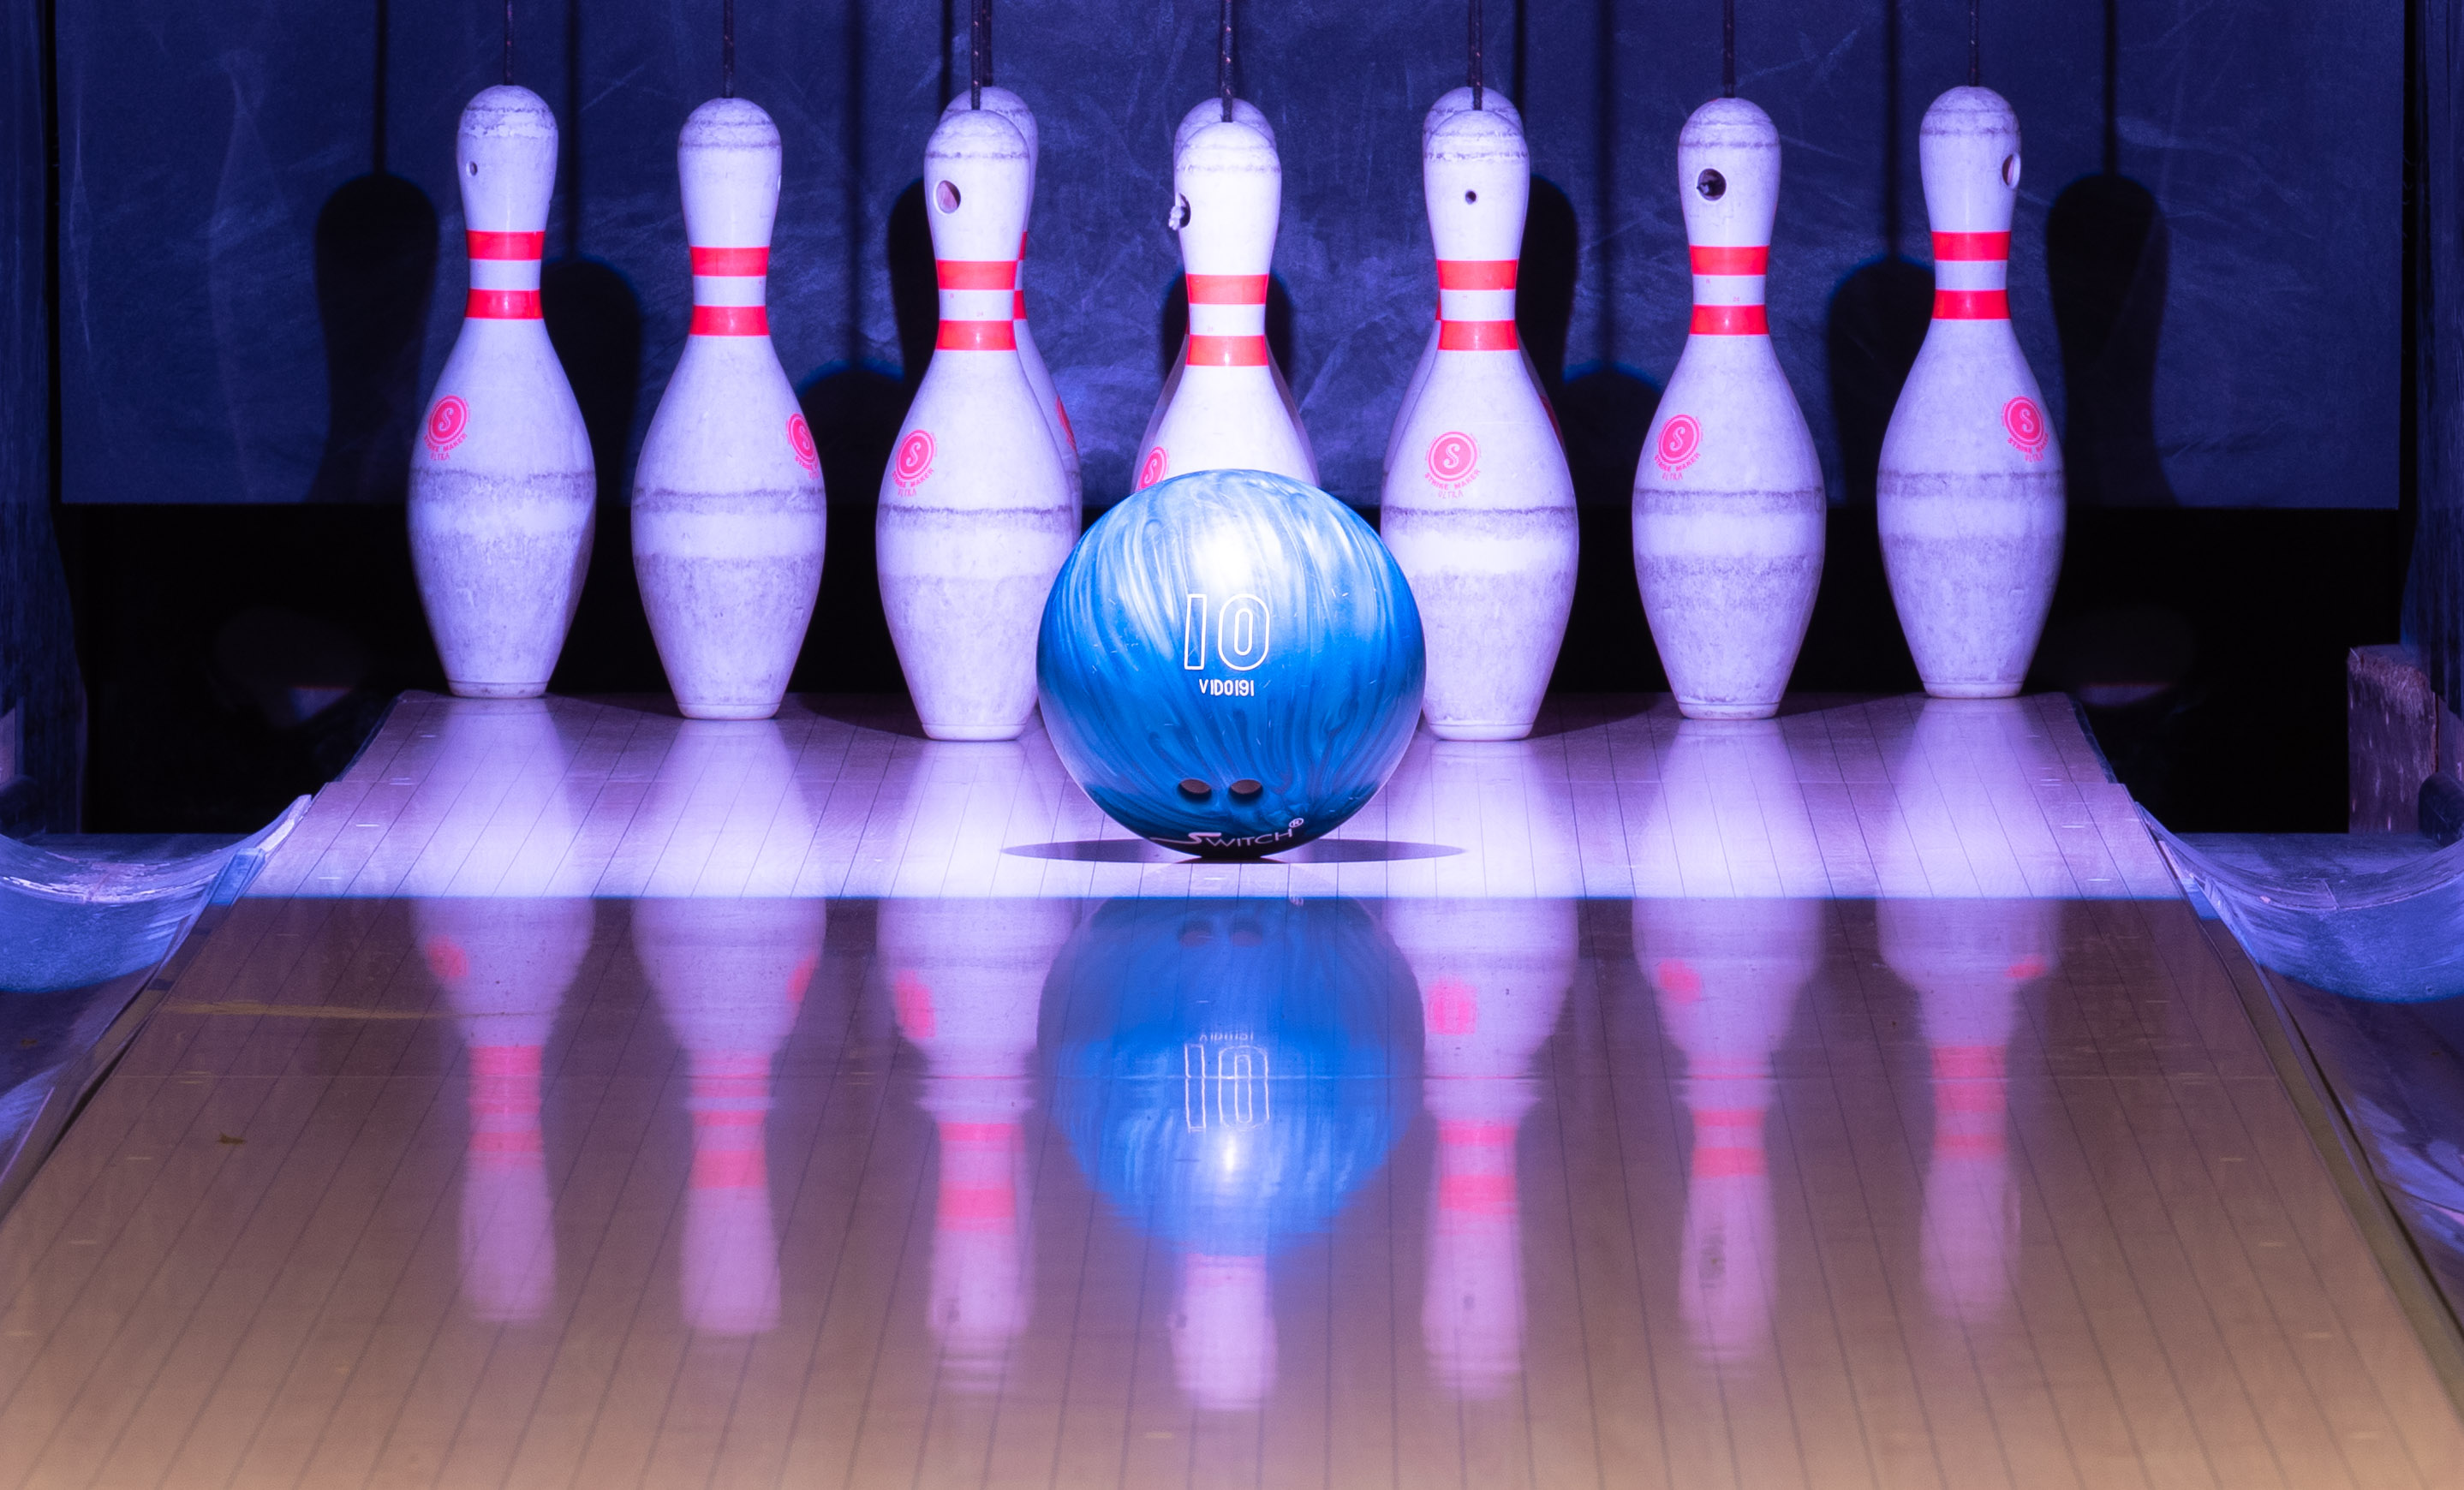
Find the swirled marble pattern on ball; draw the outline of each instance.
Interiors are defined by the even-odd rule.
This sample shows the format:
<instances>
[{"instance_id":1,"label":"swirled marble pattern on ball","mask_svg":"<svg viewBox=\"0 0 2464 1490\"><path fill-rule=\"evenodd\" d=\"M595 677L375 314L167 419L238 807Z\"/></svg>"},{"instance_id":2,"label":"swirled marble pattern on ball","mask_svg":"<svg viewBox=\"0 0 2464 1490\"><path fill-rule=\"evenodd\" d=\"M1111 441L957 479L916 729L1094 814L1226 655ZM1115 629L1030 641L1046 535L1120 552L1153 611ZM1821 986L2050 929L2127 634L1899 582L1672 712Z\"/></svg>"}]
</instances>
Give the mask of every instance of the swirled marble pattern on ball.
<instances>
[{"instance_id":1,"label":"swirled marble pattern on ball","mask_svg":"<svg viewBox=\"0 0 2464 1490\"><path fill-rule=\"evenodd\" d=\"M1323 491L1249 470L1191 472L1137 493L1111 509L1084 536L1053 584L1042 623L1037 665L1045 723L1060 759L1098 806L1136 834L1199 856L1254 856L1295 846L1331 830L1364 805L1389 777L1409 742L1420 707L1424 671L1421 620L1402 573L1365 521Z\"/></svg>"}]
</instances>

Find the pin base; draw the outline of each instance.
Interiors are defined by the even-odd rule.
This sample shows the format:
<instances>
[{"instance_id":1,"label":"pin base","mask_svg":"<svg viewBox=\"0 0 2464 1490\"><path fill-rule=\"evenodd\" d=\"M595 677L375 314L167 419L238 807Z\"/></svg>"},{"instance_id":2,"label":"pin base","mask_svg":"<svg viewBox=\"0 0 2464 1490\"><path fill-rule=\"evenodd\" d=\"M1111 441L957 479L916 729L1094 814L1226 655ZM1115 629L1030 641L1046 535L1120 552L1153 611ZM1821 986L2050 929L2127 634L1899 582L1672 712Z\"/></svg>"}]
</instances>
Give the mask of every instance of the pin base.
<instances>
[{"instance_id":1,"label":"pin base","mask_svg":"<svg viewBox=\"0 0 2464 1490\"><path fill-rule=\"evenodd\" d=\"M1527 738L1532 729L1532 722L1467 722L1452 721L1443 723L1431 720L1426 722L1428 730L1439 738L1450 741L1484 742L1514 741Z\"/></svg>"},{"instance_id":2,"label":"pin base","mask_svg":"<svg viewBox=\"0 0 2464 1490\"><path fill-rule=\"evenodd\" d=\"M743 705L690 704L678 699L677 704L680 712L688 719L714 721L753 721L775 717L779 706L775 703Z\"/></svg>"},{"instance_id":3,"label":"pin base","mask_svg":"<svg viewBox=\"0 0 2464 1490\"><path fill-rule=\"evenodd\" d=\"M995 742L1015 739L1024 732L1024 724L1002 726L957 726L925 723L922 727L929 737L938 741L960 742Z\"/></svg>"},{"instance_id":4,"label":"pin base","mask_svg":"<svg viewBox=\"0 0 2464 1490\"><path fill-rule=\"evenodd\" d=\"M2013 681L2009 683L1991 682L1970 683L1926 684L1926 692L1933 697L1943 699L1992 699L2017 696L2021 690L2021 683Z\"/></svg>"},{"instance_id":5,"label":"pin base","mask_svg":"<svg viewBox=\"0 0 2464 1490\"><path fill-rule=\"evenodd\" d=\"M1677 701L1682 713L1687 718L1710 721L1742 721L1771 718L1776 714L1779 703L1713 704L1691 701L1681 698Z\"/></svg>"},{"instance_id":6,"label":"pin base","mask_svg":"<svg viewBox=\"0 0 2464 1490\"><path fill-rule=\"evenodd\" d=\"M450 690L456 697L482 699L522 699L542 696L547 689L547 682L528 683L502 683L449 680Z\"/></svg>"}]
</instances>

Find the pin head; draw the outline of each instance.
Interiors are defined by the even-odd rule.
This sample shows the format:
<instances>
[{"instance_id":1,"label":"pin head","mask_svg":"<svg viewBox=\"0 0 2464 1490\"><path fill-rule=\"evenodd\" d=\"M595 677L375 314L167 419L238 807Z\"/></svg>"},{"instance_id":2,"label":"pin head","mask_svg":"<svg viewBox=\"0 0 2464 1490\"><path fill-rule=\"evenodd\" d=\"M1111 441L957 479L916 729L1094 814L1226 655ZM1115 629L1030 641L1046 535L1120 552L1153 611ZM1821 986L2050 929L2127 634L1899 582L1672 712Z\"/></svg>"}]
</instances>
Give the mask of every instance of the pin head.
<instances>
[{"instance_id":1,"label":"pin head","mask_svg":"<svg viewBox=\"0 0 2464 1490\"><path fill-rule=\"evenodd\" d=\"M483 90L465 107L457 132L456 171L468 229L484 231L535 231L545 226L556 169L558 132L554 114L538 95L520 86L501 85Z\"/></svg>"},{"instance_id":2,"label":"pin head","mask_svg":"<svg viewBox=\"0 0 2464 1490\"><path fill-rule=\"evenodd\" d=\"M1681 133L1678 151L1680 191L1689 243L1698 246L1761 247L1771 241L1780 172L1780 150L1777 130L1765 111L1742 99L1719 99L1705 104L1690 116Z\"/></svg>"},{"instance_id":3,"label":"pin head","mask_svg":"<svg viewBox=\"0 0 2464 1490\"><path fill-rule=\"evenodd\" d=\"M1439 98L1425 116L1422 128L1422 145L1425 153L1430 135L1446 120L1458 114L1472 111L1473 90L1466 84L1449 90ZM1481 111L1497 114L1511 124L1518 133L1523 131L1523 120L1511 101L1498 89L1484 86Z\"/></svg>"},{"instance_id":4,"label":"pin head","mask_svg":"<svg viewBox=\"0 0 2464 1490\"><path fill-rule=\"evenodd\" d=\"M1281 167L1272 141L1247 124L1217 121L1193 132L1176 163L1174 216L1177 223L1185 267L1192 274L1264 274L1270 266L1280 209Z\"/></svg>"},{"instance_id":5,"label":"pin head","mask_svg":"<svg viewBox=\"0 0 2464 1490\"><path fill-rule=\"evenodd\" d=\"M1519 258L1529 191L1529 149L1517 124L1496 111L1465 109L1441 121L1424 141L1424 193L1437 256L1441 259L1502 260Z\"/></svg>"},{"instance_id":6,"label":"pin head","mask_svg":"<svg viewBox=\"0 0 2464 1490\"><path fill-rule=\"evenodd\" d=\"M1008 120L989 107L982 110L957 110L946 113L928 140L925 160L927 215L936 258L947 260L1014 260L1025 224L1032 165L1025 141Z\"/></svg>"},{"instance_id":7,"label":"pin head","mask_svg":"<svg viewBox=\"0 0 2464 1490\"><path fill-rule=\"evenodd\" d=\"M1935 231L2007 231L2011 226L2021 171L2020 137L2015 114L2007 100L1990 88L1955 87L1937 99L1925 114L1920 136L1921 164L1930 225Z\"/></svg>"},{"instance_id":8,"label":"pin head","mask_svg":"<svg viewBox=\"0 0 2464 1490\"><path fill-rule=\"evenodd\" d=\"M781 165L781 135L771 118L757 105L743 99L722 99L704 103L690 116L680 135L678 158L688 241L700 247L767 247L778 203Z\"/></svg>"},{"instance_id":9,"label":"pin head","mask_svg":"<svg viewBox=\"0 0 2464 1490\"><path fill-rule=\"evenodd\" d=\"M1040 144L1038 125L1033 112L1019 95L1003 87L987 83L980 88L980 111L997 114L1012 125L1022 137L1027 157L1030 198ZM961 96L953 99L943 111L943 117L971 111L969 98Z\"/></svg>"},{"instance_id":10,"label":"pin head","mask_svg":"<svg viewBox=\"0 0 2464 1490\"><path fill-rule=\"evenodd\" d=\"M1176 129L1172 157L1177 163L1194 134L1207 125L1224 122L1221 99L1211 97L1189 110ZM1271 148L1277 143L1273 128L1254 103L1236 98L1233 101L1233 122L1246 125L1263 136Z\"/></svg>"}]
</instances>

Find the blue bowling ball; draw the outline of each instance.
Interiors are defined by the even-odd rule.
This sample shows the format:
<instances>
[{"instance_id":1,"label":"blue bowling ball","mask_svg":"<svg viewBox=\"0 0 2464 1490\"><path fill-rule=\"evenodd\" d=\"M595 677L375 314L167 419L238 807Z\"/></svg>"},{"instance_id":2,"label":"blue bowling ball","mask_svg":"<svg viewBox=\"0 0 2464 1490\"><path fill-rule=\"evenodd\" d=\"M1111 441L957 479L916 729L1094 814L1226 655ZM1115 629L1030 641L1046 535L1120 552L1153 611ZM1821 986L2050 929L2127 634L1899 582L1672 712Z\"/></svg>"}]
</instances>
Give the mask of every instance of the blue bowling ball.
<instances>
[{"instance_id":1,"label":"blue bowling ball","mask_svg":"<svg viewBox=\"0 0 2464 1490\"><path fill-rule=\"evenodd\" d=\"M1252 470L1194 472L1141 490L1109 511L1083 537L1053 582L1042 623L1037 664L1045 725L1062 762L1103 812L1142 837L1200 857L1249 857L1293 847L1331 831L1368 801L1398 763L1418 722L1425 669L1420 620L1406 580L1375 533L1351 509L1315 488Z\"/></svg>"}]
</instances>

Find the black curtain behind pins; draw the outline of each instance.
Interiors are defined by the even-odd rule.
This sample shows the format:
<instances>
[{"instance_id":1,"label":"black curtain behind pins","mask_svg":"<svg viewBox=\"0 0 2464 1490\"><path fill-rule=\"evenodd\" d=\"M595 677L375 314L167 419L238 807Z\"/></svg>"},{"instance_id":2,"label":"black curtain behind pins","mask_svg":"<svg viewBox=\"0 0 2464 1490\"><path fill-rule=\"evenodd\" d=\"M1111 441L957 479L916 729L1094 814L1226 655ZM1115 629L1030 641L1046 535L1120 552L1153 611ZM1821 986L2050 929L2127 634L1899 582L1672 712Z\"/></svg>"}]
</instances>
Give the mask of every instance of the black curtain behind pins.
<instances>
[{"instance_id":1,"label":"black curtain behind pins","mask_svg":"<svg viewBox=\"0 0 2464 1490\"><path fill-rule=\"evenodd\" d=\"M2464 0L2416 0L2413 11L2411 162L2412 318L2416 477L2416 523L2407 588L2405 630L2451 711L2464 698L2464 409L2457 406L2464 394L2464 228L2455 217L2464 201Z\"/></svg>"},{"instance_id":2,"label":"black curtain behind pins","mask_svg":"<svg viewBox=\"0 0 2464 1490\"><path fill-rule=\"evenodd\" d=\"M51 92L47 64L50 6L11 6L0 19L0 831L13 835L76 827L82 760L83 703L75 655L66 588L53 524L51 318L48 307L50 232L45 164Z\"/></svg>"}]
</instances>

